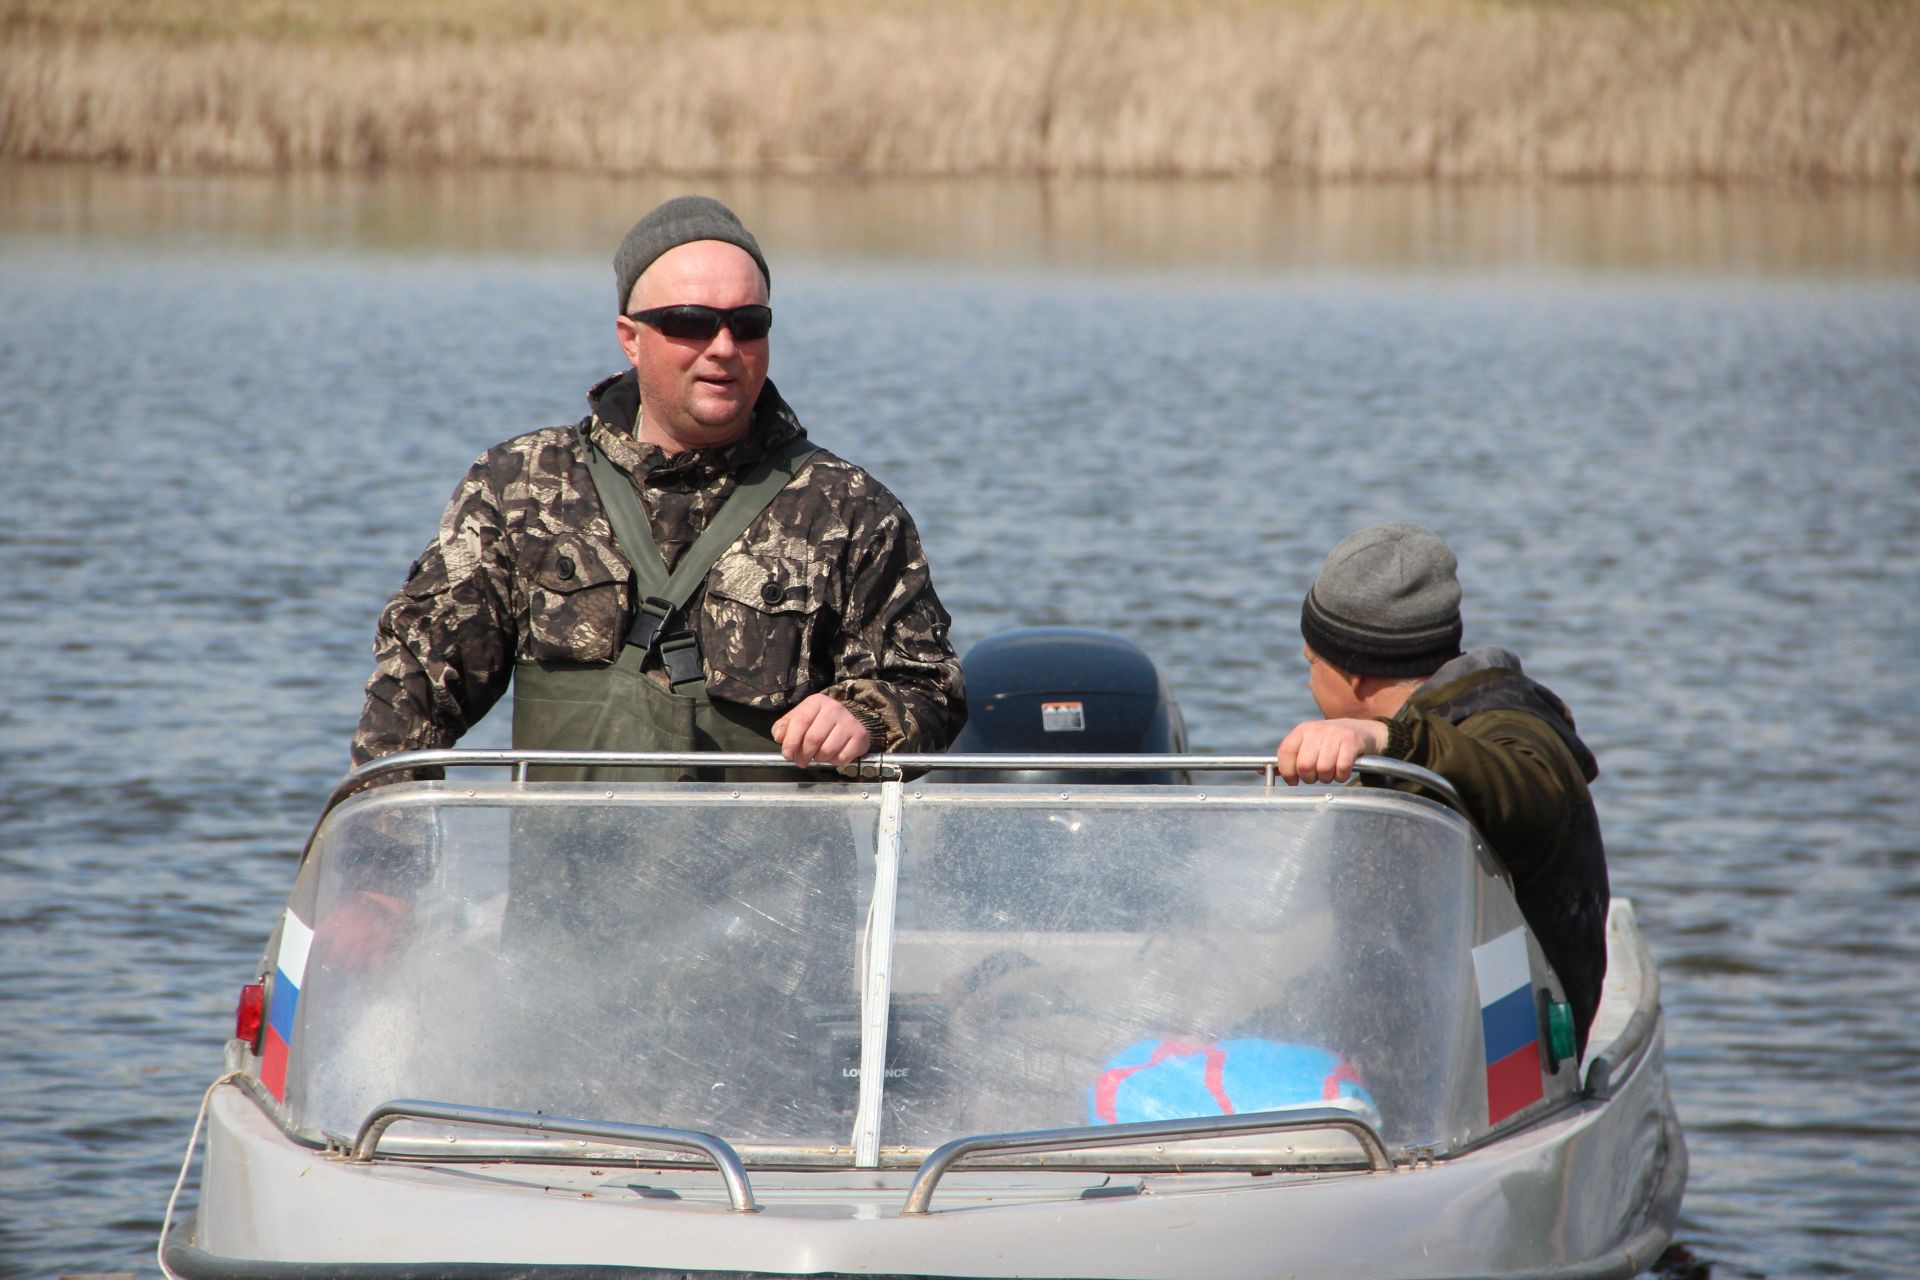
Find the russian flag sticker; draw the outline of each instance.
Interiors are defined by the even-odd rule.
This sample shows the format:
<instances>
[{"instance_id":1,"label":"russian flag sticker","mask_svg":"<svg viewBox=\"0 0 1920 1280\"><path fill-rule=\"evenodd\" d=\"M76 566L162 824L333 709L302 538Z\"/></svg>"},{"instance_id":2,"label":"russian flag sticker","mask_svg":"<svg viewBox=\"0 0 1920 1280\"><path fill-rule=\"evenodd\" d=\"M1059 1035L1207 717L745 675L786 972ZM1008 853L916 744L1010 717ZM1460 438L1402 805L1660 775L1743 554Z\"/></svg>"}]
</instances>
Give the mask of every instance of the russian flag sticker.
<instances>
[{"instance_id":1,"label":"russian flag sticker","mask_svg":"<svg viewBox=\"0 0 1920 1280\"><path fill-rule=\"evenodd\" d=\"M1489 1125L1497 1123L1545 1097L1539 1050L1539 1017L1535 1000L1525 930L1518 928L1472 950L1484 1038Z\"/></svg>"},{"instance_id":2,"label":"russian flag sticker","mask_svg":"<svg viewBox=\"0 0 1920 1280\"><path fill-rule=\"evenodd\" d=\"M261 1052L260 1079L276 1100L285 1101L285 1078L301 987L313 938L313 930L288 909L284 918L276 960L265 1032Z\"/></svg>"}]
</instances>

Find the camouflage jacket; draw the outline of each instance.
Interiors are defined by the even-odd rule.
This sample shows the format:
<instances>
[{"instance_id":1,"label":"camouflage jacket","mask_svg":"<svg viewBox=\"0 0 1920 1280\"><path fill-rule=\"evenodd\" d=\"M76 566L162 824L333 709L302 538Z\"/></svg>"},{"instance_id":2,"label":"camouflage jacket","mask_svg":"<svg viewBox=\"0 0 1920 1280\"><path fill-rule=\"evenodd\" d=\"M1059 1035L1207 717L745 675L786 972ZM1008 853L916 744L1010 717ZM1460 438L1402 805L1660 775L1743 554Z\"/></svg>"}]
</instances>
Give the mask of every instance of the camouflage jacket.
<instances>
[{"instance_id":1,"label":"camouflage jacket","mask_svg":"<svg viewBox=\"0 0 1920 1280\"><path fill-rule=\"evenodd\" d=\"M351 751L354 763L405 750L449 747L502 696L518 659L610 664L626 636L635 603L631 572L599 501L574 427L553 427L516 437L482 454L457 488L430 543L380 617L375 640L376 663ZM818 691L846 704L873 734L875 750L943 751L966 720L961 670L948 639L949 616L935 594L915 525L897 498L865 471L821 449L716 564L689 608L704 656L709 696L766 710L781 711ZM664 562L670 571L734 490L739 475L767 452L805 431L769 381L748 434L733 444L672 454L636 440L637 381L631 372L594 387L588 428L596 445L635 485Z\"/></svg>"}]
</instances>

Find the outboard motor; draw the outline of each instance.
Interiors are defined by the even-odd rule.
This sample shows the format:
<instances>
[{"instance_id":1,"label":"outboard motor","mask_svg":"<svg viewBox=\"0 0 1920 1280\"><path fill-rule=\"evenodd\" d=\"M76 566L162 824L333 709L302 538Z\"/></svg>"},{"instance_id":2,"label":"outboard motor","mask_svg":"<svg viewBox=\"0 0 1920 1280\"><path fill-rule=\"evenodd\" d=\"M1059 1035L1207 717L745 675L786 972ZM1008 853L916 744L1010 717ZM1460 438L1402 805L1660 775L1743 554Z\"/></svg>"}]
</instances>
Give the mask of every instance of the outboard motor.
<instances>
[{"instance_id":1,"label":"outboard motor","mask_svg":"<svg viewBox=\"0 0 1920 1280\"><path fill-rule=\"evenodd\" d=\"M1183 718L1156 666L1139 647L1115 633L1089 628L1048 626L1012 629L980 640L963 658L970 720L949 750L957 754L1175 754L1188 749ZM1062 770L943 771L933 775L941 781L1057 783L1180 783L1186 775L1170 770Z\"/></svg>"}]
</instances>

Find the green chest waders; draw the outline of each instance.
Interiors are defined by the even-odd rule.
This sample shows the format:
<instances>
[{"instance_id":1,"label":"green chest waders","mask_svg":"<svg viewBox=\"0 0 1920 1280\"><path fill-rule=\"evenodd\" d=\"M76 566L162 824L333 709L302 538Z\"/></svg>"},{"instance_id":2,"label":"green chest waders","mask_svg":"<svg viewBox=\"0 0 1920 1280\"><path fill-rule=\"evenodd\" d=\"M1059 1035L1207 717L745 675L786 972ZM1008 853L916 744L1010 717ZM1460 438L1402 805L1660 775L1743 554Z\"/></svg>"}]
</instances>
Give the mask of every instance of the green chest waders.
<instances>
[{"instance_id":1,"label":"green chest waders","mask_svg":"<svg viewBox=\"0 0 1920 1280\"><path fill-rule=\"evenodd\" d=\"M637 608L631 628L612 664L519 661L514 674L513 747L524 749L696 752L777 752L770 726L783 714L709 699L697 637L686 617L687 606L715 564L794 476L817 446L798 438L756 462L670 576L653 540L647 518L629 480L589 441L583 424L579 432L593 481L622 553L633 569ZM534 767L531 777L544 780L663 780L754 781L792 777L777 770L588 768ZM668 684L642 669L657 656Z\"/></svg>"}]
</instances>

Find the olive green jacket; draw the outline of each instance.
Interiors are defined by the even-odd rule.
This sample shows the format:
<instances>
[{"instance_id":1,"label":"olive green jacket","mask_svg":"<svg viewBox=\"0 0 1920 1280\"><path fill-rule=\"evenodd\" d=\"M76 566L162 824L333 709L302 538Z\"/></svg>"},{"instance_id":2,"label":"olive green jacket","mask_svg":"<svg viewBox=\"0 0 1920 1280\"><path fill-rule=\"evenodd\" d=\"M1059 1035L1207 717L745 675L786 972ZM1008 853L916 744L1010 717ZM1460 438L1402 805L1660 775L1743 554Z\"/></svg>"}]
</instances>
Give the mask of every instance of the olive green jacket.
<instances>
[{"instance_id":1,"label":"olive green jacket","mask_svg":"<svg viewBox=\"0 0 1920 1280\"><path fill-rule=\"evenodd\" d=\"M1519 659L1504 649L1487 648L1461 655L1426 680L1397 715L1387 719L1389 739L1385 754L1428 768L1453 783L1470 818L1513 878L1516 900L1573 1003L1582 1048L1597 1004L1605 968L1605 923L1609 894L1604 848L1588 783L1599 773L1593 755L1575 732L1571 714L1556 695L1523 675Z\"/></svg>"}]
</instances>

